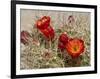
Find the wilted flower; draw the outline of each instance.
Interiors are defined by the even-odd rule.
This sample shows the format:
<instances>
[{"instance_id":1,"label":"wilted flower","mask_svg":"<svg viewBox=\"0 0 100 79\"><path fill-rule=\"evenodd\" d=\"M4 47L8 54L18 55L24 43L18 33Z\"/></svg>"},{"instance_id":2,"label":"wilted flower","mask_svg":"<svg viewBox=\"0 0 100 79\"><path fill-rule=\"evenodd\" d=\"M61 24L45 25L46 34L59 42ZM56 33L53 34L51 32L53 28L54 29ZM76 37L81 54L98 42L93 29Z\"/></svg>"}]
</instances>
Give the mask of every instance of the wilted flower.
<instances>
[{"instance_id":1,"label":"wilted flower","mask_svg":"<svg viewBox=\"0 0 100 79\"><path fill-rule=\"evenodd\" d=\"M69 25L73 25L73 24L75 21L74 17L72 16L74 15L70 15L68 18L68 23Z\"/></svg>"},{"instance_id":2,"label":"wilted flower","mask_svg":"<svg viewBox=\"0 0 100 79\"><path fill-rule=\"evenodd\" d=\"M84 41L80 39L74 38L75 39L70 39L66 45L66 49L70 56L71 54L72 58L77 58L80 54L84 52Z\"/></svg>"},{"instance_id":3,"label":"wilted flower","mask_svg":"<svg viewBox=\"0 0 100 79\"><path fill-rule=\"evenodd\" d=\"M26 31L22 31L21 34L21 42L24 44L28 44L29 42L30 34Z\"/></svg>"},{"instance_id":4,"label":"wilted flower","mask_svg":"<svg viewBox=\"0 0 100 79\"><path fill-rule=\"evenodd\" d=\"M30 36L29 32L25 31L22 31L21 34L21 42L25 45L31 43L38 46L40 45L40 42L38 40L34 39Z\"/></svg>"},{"instance_id":5,"label":"wilted flower","mask_svg":"<svg viewBox=\"0 0 100 79\"><path fill-rule=\"evenodd\" d=\"M68 20L70 23L75 21L73 15L70 15L68 18Z\"/></svg>"}]
</instances>

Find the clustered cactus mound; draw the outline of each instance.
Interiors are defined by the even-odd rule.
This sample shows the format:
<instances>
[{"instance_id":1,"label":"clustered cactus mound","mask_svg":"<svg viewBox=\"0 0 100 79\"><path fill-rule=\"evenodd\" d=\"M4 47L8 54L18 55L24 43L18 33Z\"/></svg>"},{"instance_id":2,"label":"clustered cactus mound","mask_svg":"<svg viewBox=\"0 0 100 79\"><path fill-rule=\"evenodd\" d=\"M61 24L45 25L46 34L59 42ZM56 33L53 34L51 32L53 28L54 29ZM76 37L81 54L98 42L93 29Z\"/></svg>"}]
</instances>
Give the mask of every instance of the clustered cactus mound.
<instances>
[{"instance_id":1,"label":"clustered cactus mound","mask_svg":"<svg viewBox=\"0 0 100 79\"><path fill-rule=\"evenodd\" d=\"M33 28L31 33L30 33L26 31L21 31L21 69L32 69L49 68L53 68L62 67L60 68L67 67L72 67L89 66L90 64L90 55L89 57L90 50L88 49L90 44L89 34L90 34L89 30L83 28L84 32L82 32L84 35L81 34L80 30L76 29L78 28L73 28L74 24L75 25L78 27L80 25L75 19L73 15L70 15L68 18L68 24L67 24L60 28L56 29L54 29L50 22L52 19L52 18L48 16L44 16L38 19L37 18L36 24L34 24Z\"/></svg>"}]
</instances>

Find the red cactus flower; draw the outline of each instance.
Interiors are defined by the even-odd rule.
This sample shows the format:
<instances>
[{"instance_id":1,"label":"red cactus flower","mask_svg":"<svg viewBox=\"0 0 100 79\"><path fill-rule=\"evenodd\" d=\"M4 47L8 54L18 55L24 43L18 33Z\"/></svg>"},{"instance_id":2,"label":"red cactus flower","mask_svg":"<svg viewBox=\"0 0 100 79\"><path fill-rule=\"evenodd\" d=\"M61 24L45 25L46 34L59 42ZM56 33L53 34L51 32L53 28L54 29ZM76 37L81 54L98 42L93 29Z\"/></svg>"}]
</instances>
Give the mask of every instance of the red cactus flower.
<instances>
[{"instance_id":1,"label":"red cactus flower","mask_svg":"<svg viewBox=\"0 0 100 79\"><path fill-rule=\"evenodd\" d=\"M46 29L41 30L41 31L45 37L49 40L52 40L53 39L55 35L54 30L51 26L50 26Z\"/></svg>"},{"instance_id":2,"label":"red cactus flower","mask_svg":"<svg viewBox=\"0 0 100 79\"><path fill-rule=\"evenodd\" d=\"M66 45L66 49L70 56L71 54L72 58L77 58L80 54L84 52L84 41L80 39L74 38L75 39L70 39Z\"/></svg>"},{"instance_id":3,"label":"red cactus flower","mask_svg":"<svg viewBox=\"0 0 100 79\"><path fill-rule=\"evenodd\" d=\"M50 24L50 17L49 16L45 16L43 17L42 18L42 23L46 25L47 26L51 25Z\"/></svg>"},{"instance_id":4,"label":"red cactus flower","mask_svg":"<svg viewBox=\"0 0 100 79\"><path fill-rule=\"evenodd\" d=\"M52 39L53 39L55 35L55 31L54 31L53 27L50 26L46 29L49 30L51 40Z\"/></svg>"},{"instance_id":5,"label":"red cactus flower","mask_svg":"<svg viewBox=\"0 0 100 79\"><path fill-rule=\"evenodd\" d=\"M24 44L28 44L29 43L29 39L30 35L27 31L22 31L21 34L21 42Z\"/></svg>"},{"instance_id":6,"label":"red cactus flower","mask_svg":"<svg viewBox=\"0 0 100 79\"><path fill-rule=\"evenodd\" d=\"M64 44L60 42L59 44L58 42L58 49L61 49L59 50L64 51L65 47L65 45Z\"/></svg>"},{"instance_id":7,"label":"red cactus flower","mask_svg":"<svg viewBox=\"0 0 100 79\"><path fill-rule=\"evenodd\" d=\"M65 32L61 34L59 38L59 41L63 43L64 44L66 44L67 43L69 38L68 37L66 32Z\"/></svg>"},{"instance_id":8,"label":"red cactus flower","mask_svg":"<svg viewBox=\"0 0 100 79\"><path fill-rule=\"evenodd\" d=\"M52 40L53 39L55 35L54 30L50 25L50 17L48 16L43 16L42 18L37 21L36 25L37 27L48 40Z\"/></svg>"},{"instance_id":9,"label":"red cactus flower","mask_svg":"<svg viewBox=\"0 0 100 79\"><path fill-rule=\"evenodd\" d=\"M59 38L58 45L58 49L61 49L59 50L64 51L66 43L67 43L69 39L66 33L67 32L65 32L61 34Z\"/></svg>"},{"instance_id":10,"label":"red cactus flower","mask_svg":"<svg viewBox=\"0 0 100 79\"><path fill-rule=\"evenodd\" d=\"M43 29L47 28L50 24L50 17L49 16L45 16L43 17L36 22L36 27L39 29Z\"/></svg>"}]
</instances>

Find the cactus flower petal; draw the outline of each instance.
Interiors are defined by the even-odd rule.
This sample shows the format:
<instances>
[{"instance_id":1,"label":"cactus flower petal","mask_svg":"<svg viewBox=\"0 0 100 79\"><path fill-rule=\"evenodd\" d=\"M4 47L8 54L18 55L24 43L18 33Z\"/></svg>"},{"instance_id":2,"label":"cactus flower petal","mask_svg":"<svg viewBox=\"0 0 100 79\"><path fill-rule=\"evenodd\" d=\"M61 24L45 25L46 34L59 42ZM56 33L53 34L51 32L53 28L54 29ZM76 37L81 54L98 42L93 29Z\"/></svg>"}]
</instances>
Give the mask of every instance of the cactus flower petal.
<instances>
[{"instance_id":1,"label":"cactus flower petal","mask_svg":"<svg viewBox=\"0 0 100 79\"><path fill-rule=\"evenodd\" d=\"M84 41L80 39L74 38L75 39L70 39L68 43L66 45L66 49L70 56L71 54L72 58L77 58L80 54L84 52Z\"/></svg>"}]
</instances>

